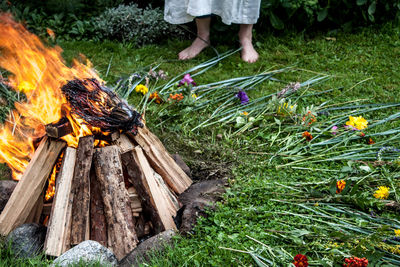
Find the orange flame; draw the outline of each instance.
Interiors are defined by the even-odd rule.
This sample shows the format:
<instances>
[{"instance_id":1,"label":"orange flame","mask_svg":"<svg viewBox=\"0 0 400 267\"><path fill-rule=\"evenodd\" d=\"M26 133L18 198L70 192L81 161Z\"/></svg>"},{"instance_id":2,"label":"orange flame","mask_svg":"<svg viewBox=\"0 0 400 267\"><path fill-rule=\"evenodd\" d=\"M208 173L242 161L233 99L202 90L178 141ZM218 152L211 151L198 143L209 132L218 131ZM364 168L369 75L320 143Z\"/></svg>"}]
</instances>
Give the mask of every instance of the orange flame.
<instances>
[{"instance_id":1,"label":"orange flame","mask_svg":"<svg viewBox=\"0 0 400 267\"><path fill-rule=\"evenodd\" d=\"M0 14L0 67L13 74L9 78L11 87L18 92L22 92L26 97L26 101L15 103L15 109L10 114L4 125L0 126L0 163L6 163L12 170L14 179L19 180L34 152L33 140L45 135L44 125L58 121L61 117L61 105L67 102L60 89L68 80L90 78L95 78L101 81L96 73L91 67L91 63L87 60L86 65L74 60L72 68L67 67L61 55L62 49L58 47L47 47L33 34L28 32L22 25L15 22L9 14ZM71 146L76 147L79 137L92 134L93 129L84 124L83 120L70 113L69 118L75 132L62 138Z\"/></svg>"}]
</instances>

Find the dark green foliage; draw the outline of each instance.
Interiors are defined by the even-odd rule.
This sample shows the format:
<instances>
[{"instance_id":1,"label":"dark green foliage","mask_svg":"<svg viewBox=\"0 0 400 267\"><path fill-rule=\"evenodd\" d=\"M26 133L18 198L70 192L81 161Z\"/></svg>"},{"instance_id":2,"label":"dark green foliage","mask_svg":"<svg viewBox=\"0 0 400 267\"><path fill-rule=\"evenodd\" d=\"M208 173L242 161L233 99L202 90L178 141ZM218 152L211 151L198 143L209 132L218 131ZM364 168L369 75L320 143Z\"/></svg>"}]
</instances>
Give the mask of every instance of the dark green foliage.
<instances>
[{"instance_id":1,"label":"dark green foliage","mask_svg":"<svg viewBox=\"0 0 400 267\"><path fill-rule=\"evenodd\" d=\"M261 2L261 11L259 23L259 27L264 27L270 25L277 30L281 30L285 28L294 28L299 30L310 28L343 28L348 29L360 26L363 26L374 23L381 23L385 21L395 20L398 22L400 18L400 0L385 0L381 1L373 0L271 0Z\"/></svg>"},{"instance_id":2,"label":"dark green foliage","mask_svg":"<svg viewBox=\"0 0 400 267\"><path fill-rule=\"evenodd\" d=\"M176 26L166 23L163 18L163 11L159 8L152 9L150 7L142 9L135 4L128 5L121 5L115 8L108 9L96 19L96 30L106 38L112 40L128 41L140 46L141 45L153 43L162 39L163 38L174 36L182 34L182 33Z\"/></svg>"}]
</instances>

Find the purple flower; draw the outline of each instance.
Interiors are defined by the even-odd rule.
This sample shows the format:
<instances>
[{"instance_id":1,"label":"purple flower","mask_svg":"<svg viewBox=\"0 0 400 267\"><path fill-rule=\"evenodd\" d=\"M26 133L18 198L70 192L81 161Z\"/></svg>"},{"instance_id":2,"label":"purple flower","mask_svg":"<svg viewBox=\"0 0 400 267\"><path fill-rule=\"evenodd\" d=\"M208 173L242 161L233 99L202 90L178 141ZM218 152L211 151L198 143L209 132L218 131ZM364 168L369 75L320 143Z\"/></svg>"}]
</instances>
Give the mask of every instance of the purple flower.
<instances>
[{"instance_id":1,"label":"purple flower","mask_svg":"<svg viewBox=\"0 0 400 267\"><path fill-rule=\"evenodd\" d=\"M184 75L183 79L179 82L178 87L185 85L185 82L188 86L190 84L195 85L196 85L196 84L192 78L189 73L188 73Z\"/></svg>"},{"instance_id":2,"label":"purple flower","mask_svg":"<svg viewBox=\"0 0 400 267\"><path fill-rule=\"evenodd\" d=\"M335 131L339 128L337 126L333 126L331 129L332 134L335 135L337 134L337 131Z\"/></svg>"},{"instance_id":3,"label":"purple flower","mask_svg":"<svg viewBox=\"0 0 400 267\"><path fill-rule=\"evenodd\" d=\"M242 105L246 105L249 101L249 98L245 91L240 90L237 94L236 97L240 99L238 100L240 100Z\"/></svg>"}]
</instances>

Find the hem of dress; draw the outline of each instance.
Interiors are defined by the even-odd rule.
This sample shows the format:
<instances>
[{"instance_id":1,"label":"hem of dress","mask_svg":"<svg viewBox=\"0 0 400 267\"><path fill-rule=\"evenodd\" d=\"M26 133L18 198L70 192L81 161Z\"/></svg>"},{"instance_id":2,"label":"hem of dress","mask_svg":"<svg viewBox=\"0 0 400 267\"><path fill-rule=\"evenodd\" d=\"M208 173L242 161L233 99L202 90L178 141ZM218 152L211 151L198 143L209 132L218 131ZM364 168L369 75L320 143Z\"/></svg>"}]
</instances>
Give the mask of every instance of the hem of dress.
<instances>
[{"instance_id":1,"label":"hem of dress","mask_svg":"<svg viewBox=\"0 0 400 267\"><path fill-rule=\"evenodd\" d=\"M235 19L227 20L218 14L213 13L216 15L220 17L223 23L227 25L236 24L256 24L258 20L258 18L246 18L245 20L241 19ZM185 17L181 17L180 19L175 19L168 17L164 17L164 20L171 24L183 24L188 23L194 20L194 19L199 16L189 16Z\"/></svg>"}]
</instances>

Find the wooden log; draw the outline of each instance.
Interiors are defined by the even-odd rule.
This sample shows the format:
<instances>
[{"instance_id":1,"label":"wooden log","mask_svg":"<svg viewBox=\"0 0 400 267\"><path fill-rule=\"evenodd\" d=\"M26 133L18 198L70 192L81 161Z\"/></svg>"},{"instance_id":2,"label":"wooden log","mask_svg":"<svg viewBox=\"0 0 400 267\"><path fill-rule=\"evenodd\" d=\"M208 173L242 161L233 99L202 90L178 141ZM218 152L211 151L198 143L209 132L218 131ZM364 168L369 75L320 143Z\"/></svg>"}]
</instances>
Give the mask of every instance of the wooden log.
<instances>
[{"instance_id":1,"label":"wooden log","mask_svg":"<svg viewBox=\"0 0 400 267\"><path fill-rule=\"evenodd\" d=\"M42 213L43 215L48 216L46 215L51 215L51 214L53 203L45 203L43 204ZM54 203L54 200L53 201Z\"/></svg>"},{"instance_id":2,"label":"wooden log","mask_svg":"<svg viewBox=\"0 0 400 267\"><path fill-rule=\"evenodd\" d=\"M123 134L114 142L115 146L116 144L120 150L120 154L123 154L130 151L134 149L134 145L130 140L125 134Z\"/></svg>"},{"instance_id":3,"label":"wooden log","mask_svg":"<svg viewBox=\"0 0 400 267\"><path fill-rule=\"evenodd\" d=\"M66 251L64 245L69 238L68 234L70 233L68 229L69 223L67 222L71 220L70 208L72 208L71 195L74 166L76 161L76 149L69 147L67 147L65 151L60 171L57 177L57 181L53 203L51 210L44 247L44 252L48 255L55 256L59 256Z\"/></svg>"},{"instance_id":4,"label":"wooden log","mask_svg":"<svg viewBox=\"0 0 400 267\"><path fill-rule=\"evenodd\" d=\"M91 191L90 198L91 196L90 206L90 214L91 224L90 239L98 242L104 246L107 246L107 230L106 219L104 211L104 203L102 198L100 185L98 180L95 174L94 168L92 168L91 173L91 178L90 185Z\"/></svg>"},{"instance_id":5,"label":"wooden log","mask_svg":"<svg viewBox=\"0 0 400 267\"><path fill-rule=\"evenodd\" d=\"M135 135L127 133L133 140L139 144L145 153L148 160L151 166L156 172L160 174L169 187L172 188L175 193L180 194L186 190L192 183L192 181L181 168L180 168L169 154L161 142L154 134L149 131L147 127L138 128L138 133L139 134Z\"/></svg>"},{"instance_id":6,"label":"wooden log","mask_svg":"<svg viewBox=\"0 0 400 267\"><path fill-rule=\"evenodd\" d=\"M161 232L165 230L165 227L159 215L154 202L151 196L150 189L145 179L146 179L143 172L138 163L136 159L136 154L133 149L133 151L128 152L121 155L122 162L124 166L125 174L133 185L138 193L139 194L144 213L147 214L154 223L155 227L155 233ZM136 228L138 232L138 237L145 235L141 233L143 233L144 225L139 224ZM140 217L144 216L142 213Z\"/></svg>"},{"instance_id":7,"label":"wooden log","mask_svg":"<svg viewBox=\"0 0 400 267\"><path fill-rule=\"evenodd\" d=\"M59 120L60 121L54 123L48 124L45 126L46 134L51 137L58 138L62 137L71 133L72 133L73 130L71 125L67 117L63 117L63 118Z\"/></svg>"},{"instance_id":8,"label":"wooden log","mask_svg":"<svg viewBox=\"0 0 400 267\"><path fill-rule=\"evenodd\" d=\"M24 223L29 215L41 193L42 193L46 182L52 170L57 159L66 143L62 141L56 141L45 137L37 149L20 180L15 188L0 217L0 235L7 235L16 227Z\"/></svg>"},{"instance_id":9,"label":"wooden log","mask_svg":"<svg viewBox=\"0 0 400 267\"><path fill-rule=\"evenodd\" d=\"M133 220L129 197L128 193L125 187L121 161L119 155L119 150L117 146L106 146L108 147L96 148L94 156L94 160L96 175L101 187L102 198L103 198L105 209L105 213L108 229L107 228L108 238L108 246L114 253L119 260L125 256L135 248L138 242L135 230L135 225Z\"/></svg>"},{"instance_id":10,"label":"wooden log","mask_svg":"<svg viewBox=\"0 0 400 267\"><path fill-rule=\"evenodd\" d=\"M111 143L117 140L120 136L120 132L116 131L107 135L101 134L95 134L94 137L96 139L105 141L109 143Z\"/></svg>"},{"instance_id":11,"label":"wooden log","mask_svg":"<svg viewBox=\"0 0 400 267\"><path fill-rule=\"evenodd\" d=\"M90 238L90 170L92 165L94 137L91 136L80 137L77 152L77 156L74 170L73 185L72 191L74 195L73 197L72 218L71 241L71 245L76 245Z\"/></svg>"},{"instance_id":12,"label":"wooden log","mask_svg":"<svg viewBox=\"0 0 400 267\"><path fill-rule=\"evenodd\" d=\"M176 229L176 226L173 220L173 216L175 216L175 211L170 207L170 203L162 189L157 182L155 178L152 170L141 148L138 145L133 151L123 154L122 157L128 177L143 200L142 207L151 207L144 210L148 212L154 225L155 231L157 233L164 230L172 229Z\"/></svg>"},{"instance_id":13,"label":"wooden log","mask_svg":"<svg viewBox=\"0 0 400 267\"><path fill-rule=\"evenodd\" d=\"M26 219L25 223L38 223L40 222L40 218L44 207L44 197L45 189L39 196L27 219Z\"/></svg>"},{"instance_id":14,"label":"wooden log","mask_svg":"<svg viewBox=\"0 0 400 267\"><path fill-rule=\"evenodd\" d=\"M176 195L172 192L171 191L165 183L161 176L152 169L152 172L154 177L162 192L164 197L168 203L168 206L170 210L170 213L173 214L174 217L176 213L180 208L180 204L178 200Z\"/></svg>"}]
</instances>

